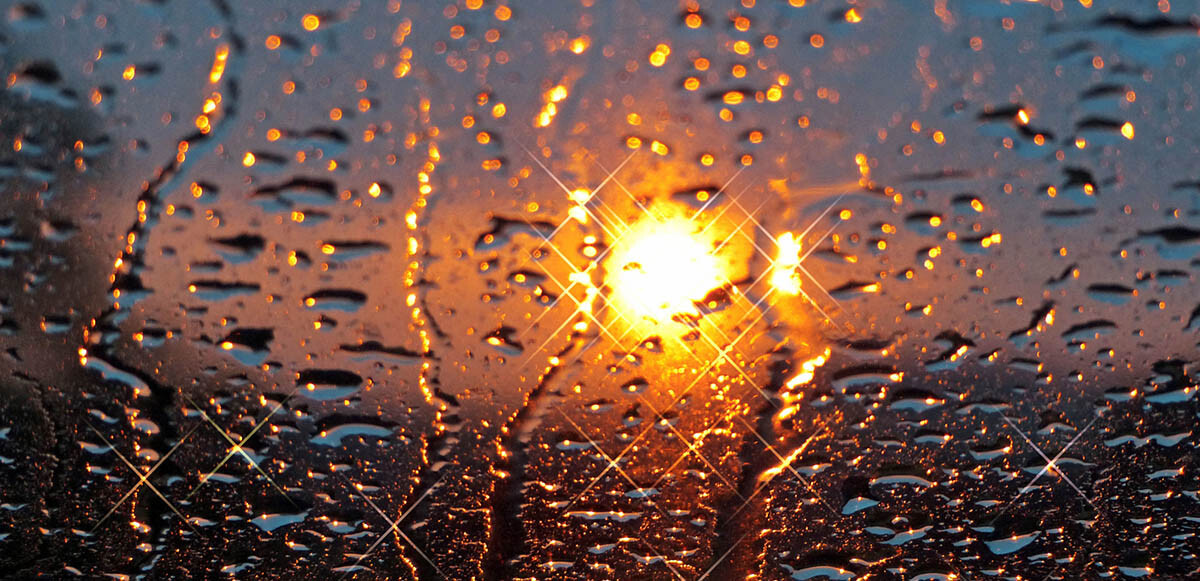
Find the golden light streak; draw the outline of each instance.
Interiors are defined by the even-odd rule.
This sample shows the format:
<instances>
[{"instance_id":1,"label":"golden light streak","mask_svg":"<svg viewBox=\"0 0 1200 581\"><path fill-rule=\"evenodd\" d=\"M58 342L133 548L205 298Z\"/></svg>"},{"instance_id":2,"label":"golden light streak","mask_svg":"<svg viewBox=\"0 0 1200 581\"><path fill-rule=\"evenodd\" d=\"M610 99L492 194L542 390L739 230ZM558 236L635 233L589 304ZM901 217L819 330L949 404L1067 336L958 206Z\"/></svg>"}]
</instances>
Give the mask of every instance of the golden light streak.
<instances>
[{"instance_id":1,"label":"golden light streak","mask_svg":"<svg viewBox=\"0 0 1200 581\"><path fill-rule=\"evenodd\" d=\"M566 86L559 84L552 88L544 94L545 104L535 120L534 125L539 128L549 126L557 114L558 110L557 104L566 99L568 95L568 91Z\"/></svg>"},{"instance_id":2,"label":"golden light streak","mask_svg":"<svg viewBox=\"0 0 1200 581\"><path fill-rule=\"evenodd\" d=\"M229 47L225 44L216 49L213 64L211 68L209 77L210 83L214 84L220 81L224 73L229 53Z\"/></svg>"},{"instance_id":3,"label":"golden light streak","mask_svg":"<svg viewBox=\"0 0 1200 581\"><path fill-rule=\"evenodd\" d=\"M794 376L785 383L785 387L790 390L809 383L814 379L816 368L825 365L832 352L827 347L823 353L807 360L801 363L801 371Z\"/></svg>"},{"instance_id":4,"label":"golden light streak","mask_svg":"<svg viewBox=\"0 0 1200 581\"><path fill-rule=\"evenodd\" d=\"M762 472L759 477L759 482L769 481L785 470L790 468L793 461L805 450L802 448L797 448L788 454L786 457L782 458L778 464Z\"/></svg>"},{"instance_id":5,"label":"golden light streak","mask_svg":"<svg viewBox=\"0 0 1200 581\"><path fill-rule=\"evenodd\" d=\"M778 249L776 258L772 266L771 285L781 292L794 296L800 293L801 282L796 269L800 263L800 257L801 245L791 232L785 232L776 239Z\"/></svg>"}]
</instances>

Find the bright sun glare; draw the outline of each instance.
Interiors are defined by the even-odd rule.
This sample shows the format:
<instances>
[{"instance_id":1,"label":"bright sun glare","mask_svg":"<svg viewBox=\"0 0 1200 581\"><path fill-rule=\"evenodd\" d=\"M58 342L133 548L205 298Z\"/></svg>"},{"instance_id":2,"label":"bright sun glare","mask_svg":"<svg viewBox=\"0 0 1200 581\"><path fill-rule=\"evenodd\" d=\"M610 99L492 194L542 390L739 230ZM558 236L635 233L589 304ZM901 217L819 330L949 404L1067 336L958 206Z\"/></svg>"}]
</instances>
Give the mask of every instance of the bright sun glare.
<instances>
[{"instance_id":1,"label":"bright sun glare","mask_svg":"<svg viewBox=\"0 0 1200 581\"><path fill-rule=\"evenodd\" d=\"M669 322L674 315L697 313L695 303L726 282L720 260L712 253L712 240L700 234L698 225L687 219L677 218L660 222L652 219L639 221L614 247L607 268L607 281L614 302L631 323L646 319L659 323Z\"/></svg>"}]
</instances>

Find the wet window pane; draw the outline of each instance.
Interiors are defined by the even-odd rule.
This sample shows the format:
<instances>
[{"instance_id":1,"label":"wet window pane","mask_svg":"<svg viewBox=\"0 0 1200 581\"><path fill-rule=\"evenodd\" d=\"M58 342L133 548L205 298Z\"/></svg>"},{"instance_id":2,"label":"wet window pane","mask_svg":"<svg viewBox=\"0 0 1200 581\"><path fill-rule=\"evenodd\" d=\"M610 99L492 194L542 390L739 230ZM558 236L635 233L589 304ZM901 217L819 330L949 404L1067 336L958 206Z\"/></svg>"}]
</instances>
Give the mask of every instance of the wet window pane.
<instances>
[{"instance_id":1,"label":"wet window pane","mask_svg":"<svg viewBox=\"0 0 1200 581\"><path fill-rule=\"evenodd\" d=\"M1200 251L1197 97L1200 7L1192 1L571 0L349 1L8 1L0 9L0 577L25 578L684 579L1182 579L1200 575L1196 373L1200 304L1194 286Z\"/></svg>"}]
</instances>

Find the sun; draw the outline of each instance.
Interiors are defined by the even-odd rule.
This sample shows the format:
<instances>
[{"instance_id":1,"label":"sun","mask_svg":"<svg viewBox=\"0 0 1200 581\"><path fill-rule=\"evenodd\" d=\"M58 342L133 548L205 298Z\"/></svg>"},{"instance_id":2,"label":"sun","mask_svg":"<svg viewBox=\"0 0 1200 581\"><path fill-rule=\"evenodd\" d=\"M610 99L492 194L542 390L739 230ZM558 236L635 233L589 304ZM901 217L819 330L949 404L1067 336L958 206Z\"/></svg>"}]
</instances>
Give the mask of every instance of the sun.
<instances>
[{"instance_id":1,"label":"sun","mask_svg":"<svg viewBox=\"0 0 1200 581\"><path fill-rule=\"evenodd\" d=\"M699 311L697 304L713 291L727 285L726 269L714 250L715 240L698 224L685 218L655 219L642 219L631 225L631 230L616 242L606 263L606 285L610 292L610 300L632 324L644 321L660 324L668 323L680 315L696 315Z\"/></svg>"}]
</instances>

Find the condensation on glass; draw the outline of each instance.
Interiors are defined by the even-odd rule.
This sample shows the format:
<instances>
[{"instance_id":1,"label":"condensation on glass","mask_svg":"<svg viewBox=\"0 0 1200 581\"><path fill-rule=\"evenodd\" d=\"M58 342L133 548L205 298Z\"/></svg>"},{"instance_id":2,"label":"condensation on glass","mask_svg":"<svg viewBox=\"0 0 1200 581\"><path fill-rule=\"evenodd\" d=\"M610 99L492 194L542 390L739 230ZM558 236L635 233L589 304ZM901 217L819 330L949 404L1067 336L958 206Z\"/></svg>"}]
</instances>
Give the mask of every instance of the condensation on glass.
<instances>
[{"instance_id":1,"label":"condensation on glass","mask_svg":"<svg viewBox=\"0 0 1200 581\"><path fill-rule=\"evenodd\" d=\"M0 43L0 575L100 578L621 579L1014 579L1185 578L1198 574L1196 345L1200 311L1194 286L1200 251L1197 98L1200 16L1192 2L874 0L319 2L184 0L60 2L4 2Z\"/></svg>"}]
</instances>

